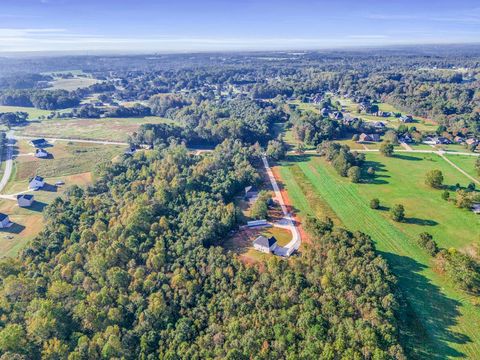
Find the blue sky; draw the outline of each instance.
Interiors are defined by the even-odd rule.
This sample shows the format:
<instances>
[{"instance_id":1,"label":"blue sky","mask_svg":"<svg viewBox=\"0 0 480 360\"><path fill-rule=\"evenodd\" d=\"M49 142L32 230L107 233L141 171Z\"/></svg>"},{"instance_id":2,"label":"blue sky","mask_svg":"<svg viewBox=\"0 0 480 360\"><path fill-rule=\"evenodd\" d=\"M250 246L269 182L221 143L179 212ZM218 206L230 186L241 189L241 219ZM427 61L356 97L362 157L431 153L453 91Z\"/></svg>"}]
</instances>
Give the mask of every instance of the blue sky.
<instances>
[{"instance_id":1,"label":"blue sky","mask_svg":"<svg viewBox=\"0 0 480 360\"><path fill-rule=\"evenodd\" d=\"M225 1L215 0L95 0L0 0L0 52L19 51L111 51L130 52L240 50L312 49L383 45L480 42L480 1L408 0L336 0L332 1L238 0Z\"/></svg>"}]
</instances>

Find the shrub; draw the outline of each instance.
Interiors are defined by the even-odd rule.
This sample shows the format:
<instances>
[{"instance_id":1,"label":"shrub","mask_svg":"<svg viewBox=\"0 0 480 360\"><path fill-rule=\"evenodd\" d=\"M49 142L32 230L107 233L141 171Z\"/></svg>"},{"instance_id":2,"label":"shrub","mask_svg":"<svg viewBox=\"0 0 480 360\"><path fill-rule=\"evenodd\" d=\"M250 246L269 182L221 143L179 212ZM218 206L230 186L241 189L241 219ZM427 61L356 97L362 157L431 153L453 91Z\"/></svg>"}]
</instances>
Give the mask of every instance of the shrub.
<instances>
[{"instance_id":1,"label":"shrub","mask_svg":"<svg viewBox=\"0 0 480 360\"><path fill-rule=\"evenodd\" d=\"M442 187L444 178L442 172L439 170L435 169L428 172L427 172L425 180L426 185L430 186L430 187L438 189Z\"/></svg>"},{"instance_id":2,"label":"shrub","mask_svg":"<svg viewBox=\"0 0 480 360\"><path fill-rule=\"evenodd\" d=\"M418 242L420 246L426 250L431 256L435 256L438 252L438 247L436 243L433 239L432 235L426 232L424 232L419 235Z\"/></svg>"},{"instance_id":3,"label":"shrub","mask_svg":"<svg viewBox=\"0 0 480 360\"><path fill-rule=\"evenodd\" d=\"M266 219L268 214L268 205L271 200L271 195L269 192L265 191L260 191L260 192L257 199L253 205L251 211L250 216L254 219L260 220L261 219Z\"/></svg>"},{"instance_id":4,"label":"shrub","mask_svg":"<svg viewBox=\"0 0 480 360\"><path fill-rule=\"evenodd\" d=\"M443 260L444 268L447 274L454 282L458 287L469 292L476 294L480 294L480 266L469 256L461 253L454 249L450 249L452 250L439 252L437 258Z\"/></svg>"},{"instance_id":5,"label":"shrub","mask_svg":"<svg viewBox=\"0 0 480 360\"><path fill-rule=\"evenodd\" d=\"M382 143L380 147L380 153L387 157L389 157L393 156L394 150L394 145L387 141Z\"/></svg>"},{"instance_id":6,"label":"shrub","mask_svg":"<svg viewBox=\"0 0 480 360\"><path fill-rule=\"evenodd\" d=\"M395 221L400 222L404 220L405 218L405 211L404 206L400 204L395 204L390 211L391 218Z\"/></svg>"},{"instance_id":7,"label":"shrub","mask_svg":"<svg viewBox=\"0 0 480 360\"><path fill-rule=\"evenodd\" d=\"M448 199L449 201L450 195L449 191L445 190L442 194L442 199L447 201Z\"/></svg>"},{"instance_id":8,"label":"shrub","mask_svg":"<svg viewBox=\"0 0 480 360\"><path fill-rule=\"evenodd\" d=\"M353 166L348 169L347 174L350 179L352 182L353 183L357 183L360 181L361 175L360 168L357 166Z\"/></svg>"},{"instance_id":9,"label":"shrub","mask_svg":"<svg viewBox=\"0 0 480 360\"><path fill-rule=\"evenodd\" d=\"M370 207L373 209L378 209L380 206L380 202L378 198L375 198L370 201Z\"/></svg>"}]
</instances>

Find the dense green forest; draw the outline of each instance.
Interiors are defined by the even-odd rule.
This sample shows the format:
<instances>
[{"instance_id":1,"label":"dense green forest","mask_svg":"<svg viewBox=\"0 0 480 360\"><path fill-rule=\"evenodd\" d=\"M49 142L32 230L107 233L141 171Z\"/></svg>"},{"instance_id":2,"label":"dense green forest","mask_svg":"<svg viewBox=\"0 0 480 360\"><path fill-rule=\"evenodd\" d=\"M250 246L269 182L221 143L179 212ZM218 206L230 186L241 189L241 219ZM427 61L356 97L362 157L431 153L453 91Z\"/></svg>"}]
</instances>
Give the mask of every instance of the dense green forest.
<instances>
[{"instance_id":1,"label":"dense green forest","mask_svg":"<svg viewBox=\"0 0 480 360\"><path fill-rule=\"evenodd\" d=\"M135 359L189 359L212 358L243 359L308 359L321 357L327 359L404 359L400 344L398 323L401 313L395 293L395 281L384 260L376 254L371 240L364 235L322 225L320 221L310 221L313 243L303 256L288 261L273 259L262 267L246 266L220 247L229 231L235 227L235 209L230 200L244 185L257 180L258 174L251 164L258 160L253 149L228 139L208 155L192 156L183 146L173 145L161 150L125 158L123 162L97 167L98 181L88 189L72 188L64 199L59 198L46 209L47 226L40 236L28 245L17 259L3 260L0 265L1 286L0 293L0 349L5 359L111 359L116 358Z\"/></svg>"}]
</instances>

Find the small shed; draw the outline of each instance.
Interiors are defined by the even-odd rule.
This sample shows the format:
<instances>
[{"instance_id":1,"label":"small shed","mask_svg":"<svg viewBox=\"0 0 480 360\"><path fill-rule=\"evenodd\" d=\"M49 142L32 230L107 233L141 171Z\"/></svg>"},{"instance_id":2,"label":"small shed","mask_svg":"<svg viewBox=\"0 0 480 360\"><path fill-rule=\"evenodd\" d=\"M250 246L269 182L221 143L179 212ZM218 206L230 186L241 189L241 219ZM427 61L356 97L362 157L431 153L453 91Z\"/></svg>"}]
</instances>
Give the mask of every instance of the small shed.
<instances>
[{"instance_id":1,"label":"small shed","mask_svg":"<svg viewBox=\"0 0 480 360\"><path fill-rule=\"evenodd\" d=\"M17 201L19 206L22 207L30 207L34 201L34 196L30 194L20 194L22 195L17 195Z\"/></svg>"},{"instance_id":2,"label":"small shed","mask_svg":"<svg viewBox=\"0 0 480 360\"><path fill-rule=\"evenodd\" d=\"M277 247L277 240L273 236L268 238L264 236L259 236L254 240L253 244L255 249L262 252L267 253L272 253Z\"/></svg>"}]
</instances>

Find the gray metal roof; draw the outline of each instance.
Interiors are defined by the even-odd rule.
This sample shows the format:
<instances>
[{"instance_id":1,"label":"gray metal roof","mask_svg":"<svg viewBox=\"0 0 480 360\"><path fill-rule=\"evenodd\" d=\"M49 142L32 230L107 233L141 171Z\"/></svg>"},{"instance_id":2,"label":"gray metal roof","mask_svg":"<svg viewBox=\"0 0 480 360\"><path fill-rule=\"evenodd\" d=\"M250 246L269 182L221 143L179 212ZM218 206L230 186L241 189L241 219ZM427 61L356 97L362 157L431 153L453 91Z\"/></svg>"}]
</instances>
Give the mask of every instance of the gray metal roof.
<instances>
[{"instance_id":1,"label":"gray metal roof","mask_svg":"<svg viewBox=\"0 0 480 360\"><path fill-rule=\"evenodd\" d=\"M264 236L258 236L254 241L254 245L259 245L263 247L269 248L277 242L275 238L275 237L271 236L273 237L268 238Z\"/></svg>"}]
</instances>

